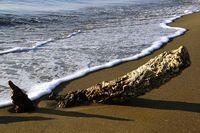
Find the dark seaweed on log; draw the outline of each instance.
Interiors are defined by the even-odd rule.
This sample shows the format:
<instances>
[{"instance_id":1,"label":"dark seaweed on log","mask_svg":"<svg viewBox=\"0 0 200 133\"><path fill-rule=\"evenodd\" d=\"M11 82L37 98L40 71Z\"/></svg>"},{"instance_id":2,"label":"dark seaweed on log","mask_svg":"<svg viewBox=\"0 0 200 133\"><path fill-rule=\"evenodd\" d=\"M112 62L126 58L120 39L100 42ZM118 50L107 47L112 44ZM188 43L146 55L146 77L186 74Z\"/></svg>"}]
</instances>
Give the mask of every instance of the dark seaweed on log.
<instances>
[{"instance_id":1,"label":"dark seaweed on log","mask_svg":"<svg viewBox=\"0 0 200 133\"><path fill-rule=\"evenodd\" d=\"M8 83L10 87L10 88L12 91L12 97L11 95L12 102L14 106L14 112L18 113L27 112L33 111L35 108L32 102L24 92L17 86L11 81L8 81Z\"/></svg>"}]
</instances>

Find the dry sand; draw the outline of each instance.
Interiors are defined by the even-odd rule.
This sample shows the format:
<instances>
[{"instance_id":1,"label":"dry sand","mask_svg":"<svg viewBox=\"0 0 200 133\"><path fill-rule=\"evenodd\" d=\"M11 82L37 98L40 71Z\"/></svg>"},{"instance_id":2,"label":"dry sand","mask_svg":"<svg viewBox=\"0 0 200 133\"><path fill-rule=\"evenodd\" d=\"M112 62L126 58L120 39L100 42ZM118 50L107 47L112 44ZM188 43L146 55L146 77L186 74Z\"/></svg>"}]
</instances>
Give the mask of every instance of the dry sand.
<instances>
[{"instance_id":1,"label":"dry sand","mask_svg":"<svg viewBox=\"0 0 200 133\"><path fill-rule=\"evenodd\" d=\"M88 87L103 80L110 80L120 76L134 69L143 64L151 58L166 50L171 50L177 48L181 45L187 46L191 57L192 65L184 71L180 75L158 89L154 90L146 95L133 100L125 105L96 105L84 106L62 109L57 109L53 108L54 103L46 100L41 101L39 104L39 109L33 113L25 113L17 114L8 112L8 108L4 108L0 109L0 133L76 133L83 132L88 133L117 132L122 133L143 132L171 132L182 133L187 132L196 133L200 133L200 77L199 79L200 71L200 13L197 13L185 16L170 25L175 26L184 27L190 30L185 35L175 39L162 48L151 55L136 61L127 62L112 68L103 70L93 73L81 78L62 85L61 93L63 94L71 90Z\"/></svg>"}]
</instances>

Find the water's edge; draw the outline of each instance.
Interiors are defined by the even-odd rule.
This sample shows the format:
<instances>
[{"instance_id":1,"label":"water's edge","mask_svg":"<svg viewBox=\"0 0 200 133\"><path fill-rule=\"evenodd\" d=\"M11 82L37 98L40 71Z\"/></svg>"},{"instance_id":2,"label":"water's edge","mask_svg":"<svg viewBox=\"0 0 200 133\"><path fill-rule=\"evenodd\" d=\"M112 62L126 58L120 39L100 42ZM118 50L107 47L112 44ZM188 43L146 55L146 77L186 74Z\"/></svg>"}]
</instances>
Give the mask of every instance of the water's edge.
<instances>
[{"instance_id":1,"label":"water's edge","mask_svg":"<svg viewBox=\"0 0 200 133\"><path fill-rule=\"evenodd\" d=\"M39 84L32 87L31 88L30 90L35 90L35 88L41 88L36 90L38 90L39 91L34 91L30 93L27 93L28 97L32 100L36 100L40 98L45 95L50 94L52 91L53 90L62 83L65 82L71 81L84 76L90 73L100 70L113 67L114 66L121 64L125 62L136 60L146 56L149 55L155 51L159 49L164 45L169 42L176 37L183 35L187 30L184 28L179 27L175 27L169 26L169 24L182 17L186 15L192 14L195 13L200 12L199 10L197 10L193 12L187 11L185 11L185 14L180 16L176 16L172 18L168 19L161 23L160 22L160 27L167 29L173 29L177 30L175 33L170 35L161 37L160 40L153 42L151 46L141 51L140 53L130 57L121 59L114 60L106 63L102 65L92 67L85 69L80 70L72 74L62 78L52 80L52 81ZM11 101L6 101L1 103L0 107L3 107L11 105L12 101L10 100ZM7 52L2 54L5 54L11 52L9 51L5 51Z\"/></svg>"}]
</instances>

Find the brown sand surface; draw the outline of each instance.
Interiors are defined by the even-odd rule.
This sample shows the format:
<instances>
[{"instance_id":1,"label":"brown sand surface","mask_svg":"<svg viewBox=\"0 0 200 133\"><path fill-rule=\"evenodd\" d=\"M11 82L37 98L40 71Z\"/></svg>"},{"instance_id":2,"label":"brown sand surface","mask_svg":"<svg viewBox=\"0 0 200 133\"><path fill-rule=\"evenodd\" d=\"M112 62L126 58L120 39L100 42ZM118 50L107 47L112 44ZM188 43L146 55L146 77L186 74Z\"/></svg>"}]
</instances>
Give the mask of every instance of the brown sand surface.
<instances>
[{"instance_id":1,"label":"brown sand surface","mask_svg":"<svg viewBox=\"0 0 200 133\"><path fill-rule=\"evenodd\" d=\"M162 48L151 55L136 61L127 62L112 68L99 71L88 75L84 77L70 82L63 85L60 93L63 94L71 90L86 88L99 82L105 80L110 80L120 76L134 69L143 64L151 58L166 50L171 50L177 48L181 45L187 46L191 57L192 65L184 71L180 75L158 89L154 90L146 95L133 100L127 104L121 105L96 105L84 106L62 109L55 109L52 102L44 100L39 103L39 109L33 113L22 113L18 114L9 112L7 107L0 109L0 133L77 133L81 132L88 133L104 133L108 132L125 133L141 132L142 133L149 132L184 133L200 133L200 58L200 13L197 13L185 16L170 25L175 26L184 27L190 30L185 35L175 39Z\"/></svg>"}]
</instances>

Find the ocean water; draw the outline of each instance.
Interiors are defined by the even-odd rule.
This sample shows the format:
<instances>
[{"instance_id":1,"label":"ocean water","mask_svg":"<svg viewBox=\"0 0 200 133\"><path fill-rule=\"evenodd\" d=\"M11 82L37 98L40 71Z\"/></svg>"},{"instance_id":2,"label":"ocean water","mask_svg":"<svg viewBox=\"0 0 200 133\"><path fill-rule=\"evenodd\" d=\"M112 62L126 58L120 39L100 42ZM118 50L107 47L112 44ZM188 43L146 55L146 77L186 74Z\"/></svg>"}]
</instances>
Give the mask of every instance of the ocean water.
<instances>
[{"instance_id":1,"label":"ocean water","mask_svg":"<svg viewBox=\"0 0 200 133\"><path fill-rule=\"evenodd\" d=\"M43 95L51 92L51 90L64 81L68 81L86 74L93 71L112 66L125 61L134 60L149 54L160 47L171 39L184 33L187 29L176 27L170 27L166 25L175 19L187 14L200 11L200 0L109 0L48 0L44 1L40 0L0 0L0 89L0 106L11 104L10 95L10 91L7 82L11 80L26 91L28 95L31 99L36 99Z\"/></svg>"}]
</instances>

